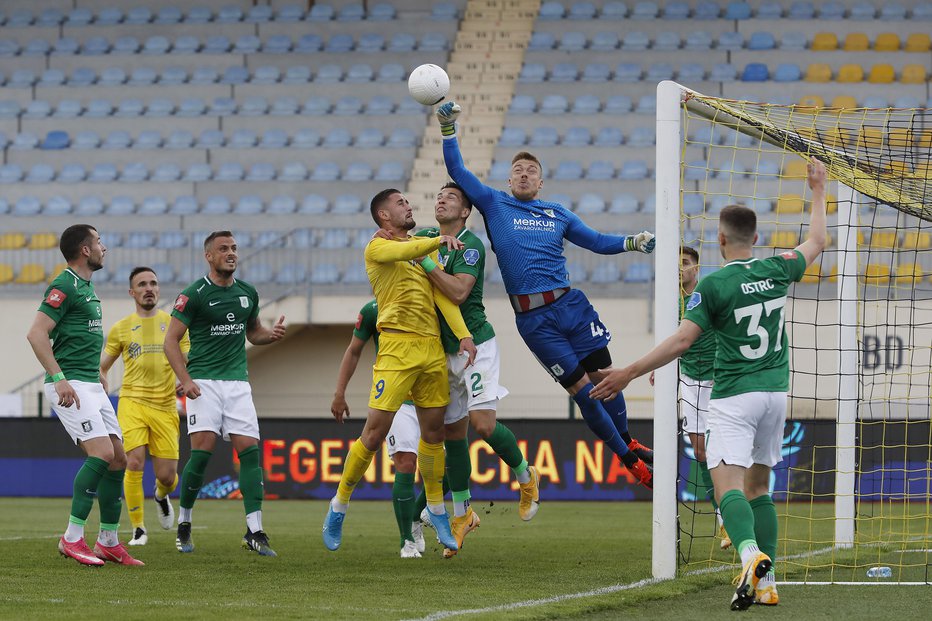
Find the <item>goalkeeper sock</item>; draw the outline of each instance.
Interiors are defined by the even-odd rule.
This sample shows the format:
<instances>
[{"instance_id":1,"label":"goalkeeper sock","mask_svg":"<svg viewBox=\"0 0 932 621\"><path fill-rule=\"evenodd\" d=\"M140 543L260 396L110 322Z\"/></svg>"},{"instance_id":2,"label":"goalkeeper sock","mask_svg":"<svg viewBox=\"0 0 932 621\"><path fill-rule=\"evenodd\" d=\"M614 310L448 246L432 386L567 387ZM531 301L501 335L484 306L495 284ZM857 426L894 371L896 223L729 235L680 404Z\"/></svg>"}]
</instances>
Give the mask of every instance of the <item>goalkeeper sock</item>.
<instances>
[{"instance_id":1,"label":"goalkeeper sock","mask_svg":"<svg viewBox=\"0 0 932 621\"><path fill-rule=\"evenodd\" d=\"M611 419L616 429L624 442L628 444L633 440L628 432L628 420L625 400L623 395L620 391L613 400L603 401L601 403Z\"/></svg>"},{"instance_id":2,"label":"goalkeeper sock","mask_svg":"<svg viewBox=\"0 0 932 621\"><path fill-rule=\"evenodd\" d=\"M739 490L730 490L721 497L720 507L724 525L731 539L741 554L743 563L747 562L746 556L753 558L753 554L759 550L755 536L754 513L743 492Z\"/></svg>"},{"instance_id":3,"label":"goalkeeper sock","mask_svg":"<svg viewBox=\"0 0 932 621\"><path fill-rule=\"evenodd\" d=\"M449 481L454 505L454 516L464 516L470 495L469 488L469 480L471 473L471 468L468 440L464 438L459 440L444 440L444 445L446 453L446 473Z\"/></svg>"},{"instance_id":4,"label":"goalkeeper sock","mask_svg":"<svg viewBox=\"0 0 932 621\"><path fill-rule=\"evenodd\" d=\"M348 504L355 488L359 481L365 473L372 461L375 451L371 451L365 447L361 440L356 440L351 446L345 461L343 471L335 499L342 505Z\"/></svg>"},{"instance_id":5,"label":"goalkeeper sock","mask_svg":"<svg viewBox=\"0 0 932 621\"><path fill-rule=\"evenodd\" d=\"M421 437L418 447L418 466L423 482L428 508L434 513L438 515L445 511L443 507L443 481L445 470L445 456L443 443L427 443Z\"/></svg>"},{"instance_id":6,"label":"goalkeeper sock","mask_svg":"<svg viewBox=\"0 0 932 621\"><path fill-rule=\"evenodd\" d=\"M173 482L169 486L165 486L160 480L156 479L156 490L155 495L156 499L161 500L167 497L170 493L176 489L179 481L177 472L174 476Z\"/></svg>"},{"instance_id":7,"label":"goalkeeper sock","mask_svg":"<svg viewBox=\"0 0 932 621\"><path fill-rule=\"evenodd\" d=\"M768 493L748 501L754 516L755 537L762 552L766 554L774 561L776 556L778 536L778 519L773 500Z\"/></svg>"},{"instance_id":8,"label":"goalkeeper sock","mask_svg":"<svg viewBox=\"0 0 932 621\"><path fill-rule=\"evenodd\" d=\"M630 451L627 446L622 440L611 418L600 401L594 400L588 396L594 385L590 381L572 397L579 407L585 421L591 430L623 460L625 455Z\"/></svg>"},{"instance_id":9,"label":"goalkeeper sock","mask_svg":"<svg viewBox=\"0 0 932 621\"><path fill-rule=\"evenodd\" d=\"M212 452L197 449L193 449L181 477L181 491L179 504L182 509L192 509L198 494L203 484L204 473L209 462ZM179 522L189 522L191 519L183 519L184 515L183 511L179 518Z\"/></svg>"},{"instance_id":10,"label":"goalkeeper sock","mask_svg":"<svg viewBox=\"0 0 932 621\"><path fill-rule=\"evenodd\" d=\"M711 475L706 462L701 461L697 463L700 472L701 484L706 488L706 495L710 500L713 507L716 511L720 508L719 507L715 499L714 488Z\"/></svg>"},{"instance_id":11,"label":"goalkeeper sock","mask_svg":"<svg viewBox=\"0 0 932 621\"><path fill-rule=\"evenodd\" d=\"M124 496L126 500L127 512L131 522L133 529L144 527L144 510L143 471L131 470L126 470L124 478Z\"/></svg>"},{"instance_id":12,"label":"goalkeeper sock","mask_svg":"<svg viewBox=\"0 0 932 621\"><path fill-rule=\"evenodd\" d=\"M413 541L412 526L415 514L414 473L404 473L396 472L392 492L392 503L400 534L400 545L403 546L406 540Z\"/></svg>"},{"instance_id":13,"label":"goalkeeper sock","mask_svg":"<svg viewBox=\"0 0 932 621\"><path fill-rule=\"evenodd\" d=\"M107 462L99 458L93 457L87 457L75 476L73 483L73 495L68 527L65 536L67 542L72 543L83 537L84 527L93 505L94 499L98 493L98 488L103 475L107 472L108 466Z\"/></svg>"},{"instance_id":14,"label":"goalkeeper sock","mask_svg":"<svg viewBox=\"0 0 932 621\"><path fill-rule=\"evenodd\" d=\"M496 426L486 442L507 466L511 467L519 483L527 483L530 479L530 475L527 470L528 465L512 431L500 422L496 422Z\"/></svg>"}]
</instances>

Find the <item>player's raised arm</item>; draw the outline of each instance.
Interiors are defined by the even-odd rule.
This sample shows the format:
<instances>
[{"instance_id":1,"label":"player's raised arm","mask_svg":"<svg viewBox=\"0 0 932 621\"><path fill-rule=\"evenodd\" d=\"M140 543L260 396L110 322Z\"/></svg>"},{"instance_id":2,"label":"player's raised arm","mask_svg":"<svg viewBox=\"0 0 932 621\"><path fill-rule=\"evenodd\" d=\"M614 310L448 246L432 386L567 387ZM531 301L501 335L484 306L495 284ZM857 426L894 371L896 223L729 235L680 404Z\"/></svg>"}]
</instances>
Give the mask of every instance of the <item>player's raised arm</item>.
<instances>
[{"instance_id":1,"label":"player's raised arm","mask_svg":"<svg viewBox=\"0 0 932 621\"><path fill-rule=\"evenodd\" d=\"M449 175L463 190L473 202L478 210L482 212L491 205L495 190L482 183L464 164L456 136L456 121L461 111L460 106L454 102L447 102L439 107L436 112L437 117L440 123L441 133L443 137L443 152L445 165Z\"/></svg>"},{"instance_id":2,"label":"player's raised arm","mask_svg":"<svg viewBox=\"0 0 932 621\"><path fill-rule=\"evenodd\" d=\"M602 233L588 226L575 214L571 213L565 237L569 241L579 246L600 254L616 254L624 252L636 251L648 254L653 252L655 244L655 239L652 233L645 231L635 235L621 236Z\"/></svg>"},{"instance_id":3,"label":"player's raised arm","mask_svg":"<svg viewBox=\"0 0 932 621\"><path fill-rule=\"evenodd\" d=\"M365 252L366 259L379 263L389 263L401 261L408 261L426 256L437 250L446 240L441 237L429 238L425 237L412 239L404 242L382 239L377 237L371 240L366 247Z\"/></svg>"},{"instance_id":4,"label":"player's raised arm","mask_svg":"<svg viewBox=\"0 0 932 621\"><path fill-rule=\"evenodd\" d=\"M827 242L825 180L826 182L826 170L823 163L812 156L807 166L807 183L812 192L812 198L811 202L812 208L807 239L796 248L805 257L807 266L812 264L825 247Z\"/></svg>"}]
</instances>

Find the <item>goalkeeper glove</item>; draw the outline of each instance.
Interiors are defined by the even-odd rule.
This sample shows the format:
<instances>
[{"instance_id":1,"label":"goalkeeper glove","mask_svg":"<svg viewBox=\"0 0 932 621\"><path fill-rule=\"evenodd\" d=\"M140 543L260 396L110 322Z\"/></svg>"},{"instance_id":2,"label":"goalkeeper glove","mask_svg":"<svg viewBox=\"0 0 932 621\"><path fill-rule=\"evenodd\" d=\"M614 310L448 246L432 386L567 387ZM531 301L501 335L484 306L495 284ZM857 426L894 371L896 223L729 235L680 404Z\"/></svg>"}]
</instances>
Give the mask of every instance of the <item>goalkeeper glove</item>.
<instances>
[{"instance_id":1,"label":"goalkeeper glove","mask_svg":"<svg viewBox=\"0 0 932 621\"><path fill-rule=\"evenodd\" d=\"M456 133L456 127L455 122L461 111L461 107L453 101L442 104L437 110L436 115L440 123L441 133L443 137L453 137Z\"/></svg>"},{"instance_id":2,"label":"goalkeeper glove","mask_svg":"<svg viewBox=\"0 0 932 621\"><path fill-rule=\"evenodd\" d=\"M649 254L653 252L655 245L655 236L646 230L636 235L627 236L624 246L626 251L638 251L647 254Z\"/></svg>"}]
</instances>

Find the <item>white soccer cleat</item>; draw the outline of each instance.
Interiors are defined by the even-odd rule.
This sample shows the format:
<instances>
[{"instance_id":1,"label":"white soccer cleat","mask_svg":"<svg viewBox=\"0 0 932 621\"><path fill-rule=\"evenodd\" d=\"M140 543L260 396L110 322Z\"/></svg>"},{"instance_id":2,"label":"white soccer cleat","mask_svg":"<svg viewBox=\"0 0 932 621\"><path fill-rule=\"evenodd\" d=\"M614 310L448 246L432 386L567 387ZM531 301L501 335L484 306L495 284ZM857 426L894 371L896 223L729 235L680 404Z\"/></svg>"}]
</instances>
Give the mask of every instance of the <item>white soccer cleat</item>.
<instances>
[{"instance_id":1,"label":"white soccer cleat","mask_svg":"<svg viewBox=\"0 0 932 621\"><path fill-rule=\"evenodd\" d=\"M414 542L418 552L422 554L425 552L426 546L423 531L423 524L418 520L412 523L412 533Z\"/></svg>"},{"instance_id":2,"label":"white soccer cleat","mask_svg":"<svg viewBox=\"0 0 932 621\"><path fill-rule=\"evenodd\" d=\"M174 525L175 514L174 509L168 496L160 500L155 496L155 502L157 506L157 513L160 524L163 529L168 530L172 529Z\"/></svg>"},{"instance_id":3,"label":"white soccer cleat","mask_svg":"<svg viewBox=\"0 0 932 621\"><path fill-rule=\"evenodd\" d=\"M133 537L128 543L128 545L133 546L142 546L146 545L148 540L146 528L142 527L138 527L134 529Z\"/></svg>"},{"instance_id":4,"label":"white soccer cleat","mask_svg":"<svg viewBox=\"0 0 932 621\"><path fill-rule=\"evenodd\" d=\"M410 540L406 540L404 546L400 550L400 558L422 558L421 552L417 548L415 542Z\"/></svg>"}]
</instances>

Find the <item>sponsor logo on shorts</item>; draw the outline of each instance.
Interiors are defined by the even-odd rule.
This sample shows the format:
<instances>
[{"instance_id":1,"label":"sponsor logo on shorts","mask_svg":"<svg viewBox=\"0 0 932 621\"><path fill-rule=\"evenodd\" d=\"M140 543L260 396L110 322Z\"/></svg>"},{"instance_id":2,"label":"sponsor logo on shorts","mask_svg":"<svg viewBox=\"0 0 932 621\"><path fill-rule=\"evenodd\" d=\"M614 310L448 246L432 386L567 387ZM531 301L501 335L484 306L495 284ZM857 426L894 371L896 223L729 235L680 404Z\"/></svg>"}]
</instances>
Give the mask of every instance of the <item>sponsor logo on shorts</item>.
<instances>
[{"instance_id":1,"label":"sponsor logo on shorts","mask_svg":"<svg viewBox=\"0 0 932 621\"><path fill-rule=\"evenodd\" d=\"M471 266L475 265L478 261L480 257L480 252L476 249L466 249L463 255L464 260L467 265Z\"/></svg>"},{"instance_id":2,"label":"sponsor logo on shorts","mask_svg":"<svg viewBox=\"0 0 932 621\"><path fill-rule=\"evenodd\" d=\"M196 423L196 415L192 414L188 416L188 425L193 427Z\"/></svg>"},{"instance_id":3,"label":"sponsor logo on shorts","mask_svg":"<svg viewBox=\"0 0 932 621\"><path fill-rule=\"evenodd\" d=\"M59 308L66 298L67 296L65 293L56 288L51 290L45 301L46 304L54 308Z\"/></svg>"},{"instance_id":4,"label":"sponsor logo on shorts","mask_svg":"<svg viewBox=\"0 0 932 621\"><path fill-rule=\"evenodd\" d=\"M91 432L93 427L91 421L87 420L86 421L82 421L81 424L82 430L86 433Z\"/></svg>"},{"instance_id":5,"label":"sponsor logo on shorts","mask_svg":"<svg viewBox=\"0 0 932 621\"><path fill-rule=\"evenodd\" d=\"M179 294L173 306L173 308L179 311L183 312L189 299L185 294Z\"/></svg>"},{"instance_id":6,"label":"sponsor logo on shorts","mask_svg":"<svg viewBox=\"0 0 932 621\"><path fill-rule=\"evenodd\" d=\"M701 293L697 291L694 291L687 302L686 307L687 311L691 310L695 308L701 304L702 298Z\"/></svg>"}]
</instances>

